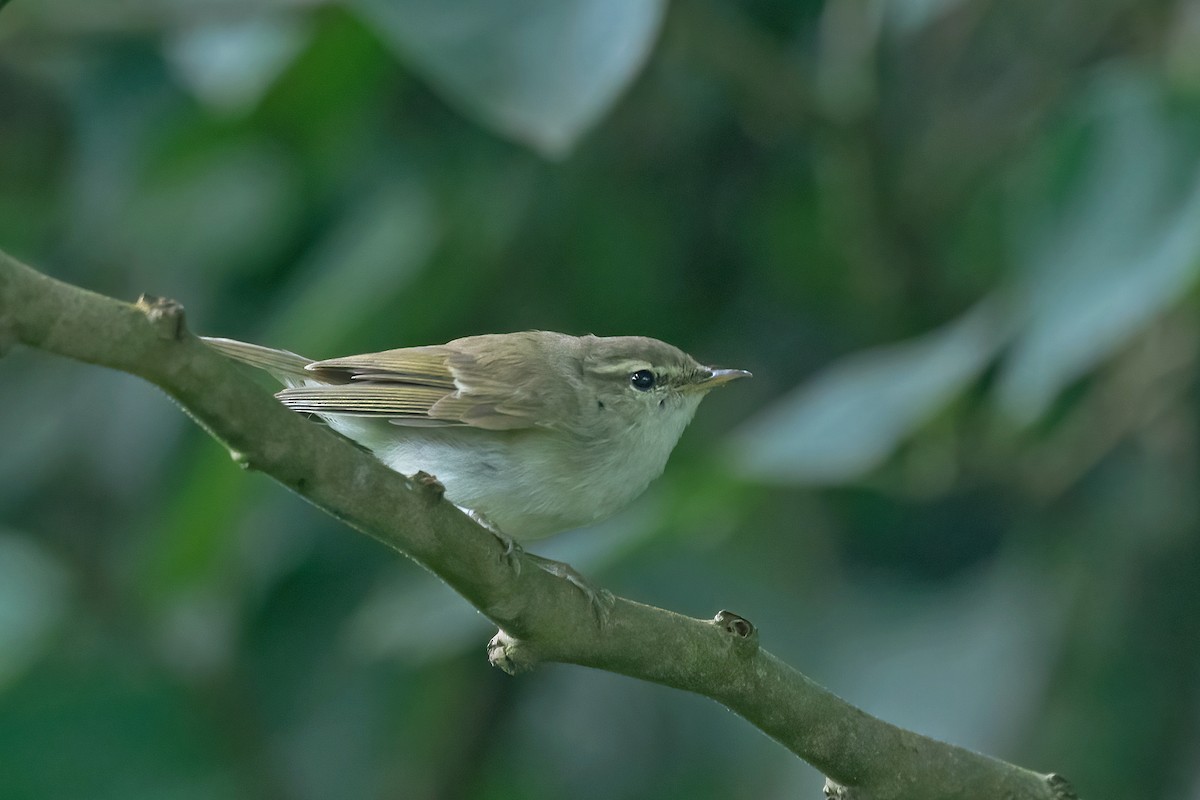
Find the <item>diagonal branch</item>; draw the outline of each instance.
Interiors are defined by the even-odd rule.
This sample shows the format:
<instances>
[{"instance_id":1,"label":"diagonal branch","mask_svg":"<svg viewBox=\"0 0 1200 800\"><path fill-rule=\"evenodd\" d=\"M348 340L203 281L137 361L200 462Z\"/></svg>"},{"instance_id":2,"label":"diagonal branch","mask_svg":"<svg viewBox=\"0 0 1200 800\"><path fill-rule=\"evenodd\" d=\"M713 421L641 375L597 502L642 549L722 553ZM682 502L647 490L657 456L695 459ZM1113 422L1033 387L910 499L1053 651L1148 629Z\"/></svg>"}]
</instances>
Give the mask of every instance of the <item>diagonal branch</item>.
<instances>
[{"instance_id":1,"label":"diagonal branch","mask_svg":"<svg viewBox=\"0 0 1200 800\"><path fill-rule=\"evenodd\" d=\"M538 568L513 570L503 558L499 541L442 498L436 481L401 476L326 429L289 412L230 363L186 330L182 307L172 301L144 297L135 304L124 303L48 278L0 252L0 356L15 343L137 375L168 393L245 468L262 471L340 520L415 560L453 588L502 629L488 648L493 662L511 673L548 660L594 667L698 693L722 703L830 777L828 796L864 800L888 798L1045 800L1075 797L1067 783L1054 775L1043 775L888 725L845 702L758 647L757 633L749 622L725 611L709 622L618 598L606 625L597 626L588 600L576 588Z\"/></svg>"}]
</instances>

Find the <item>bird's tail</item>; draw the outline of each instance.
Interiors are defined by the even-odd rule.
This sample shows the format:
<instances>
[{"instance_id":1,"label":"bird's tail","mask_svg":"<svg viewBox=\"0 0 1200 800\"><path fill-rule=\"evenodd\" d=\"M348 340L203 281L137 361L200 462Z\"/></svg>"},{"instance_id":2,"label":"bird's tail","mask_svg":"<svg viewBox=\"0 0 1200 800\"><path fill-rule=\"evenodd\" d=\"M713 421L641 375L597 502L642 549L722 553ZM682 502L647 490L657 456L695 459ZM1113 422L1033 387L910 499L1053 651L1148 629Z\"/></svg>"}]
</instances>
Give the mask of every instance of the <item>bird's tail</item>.
<instances>
[{"instance_id":1,"label":"bird's tail","mask_svg":"<svg viewBox=\"0 0 1200 800\"><path fill-rule=\"evenodd\" d=\"M238 361L264 370L286 385L291 386L302 385L311 381L314 375L305 368L312 360L289 351L270 348L226 338L201 337L204 342L224 355Z\"/></svg>"}]
</instances>

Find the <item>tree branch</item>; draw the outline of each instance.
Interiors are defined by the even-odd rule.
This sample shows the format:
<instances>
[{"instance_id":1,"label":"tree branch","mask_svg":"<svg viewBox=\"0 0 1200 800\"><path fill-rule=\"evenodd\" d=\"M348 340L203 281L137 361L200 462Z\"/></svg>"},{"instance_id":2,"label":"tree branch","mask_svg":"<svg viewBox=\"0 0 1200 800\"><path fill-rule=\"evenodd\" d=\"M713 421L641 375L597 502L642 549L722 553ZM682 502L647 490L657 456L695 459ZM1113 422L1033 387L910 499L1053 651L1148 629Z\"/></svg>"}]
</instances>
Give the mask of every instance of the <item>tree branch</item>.
<instances>
[{"instance_id":1,"label":"tree branch","mask_svg":"<svg viewBox=\"0 0 1200 800\"><path fill-rule=\"evenodd\" d=\"M757 633L749 621L724 611L708 622L618 598L606 625L597 626L588 600L576 588L538 568L512 569L504 559L499 541L442 498L437 481L403 477L326 429L286 410L235 366L186 331L182 307L171 301L144 297L135 304L123 303L46 277L0 252L0 356L15 343L137 375L168 393L245 468L262 471L340 520L415 560L446 582L501 629L488 648L493 663L513 673L550 660L594 667L701 694L723 704L829 776L826 795L851 800L964 798L1019 800L1048 800L1075 797L1067 783L1054 775L1042 775L889 725L855 708L759 648Z\"/></svg>"}]
</instances>

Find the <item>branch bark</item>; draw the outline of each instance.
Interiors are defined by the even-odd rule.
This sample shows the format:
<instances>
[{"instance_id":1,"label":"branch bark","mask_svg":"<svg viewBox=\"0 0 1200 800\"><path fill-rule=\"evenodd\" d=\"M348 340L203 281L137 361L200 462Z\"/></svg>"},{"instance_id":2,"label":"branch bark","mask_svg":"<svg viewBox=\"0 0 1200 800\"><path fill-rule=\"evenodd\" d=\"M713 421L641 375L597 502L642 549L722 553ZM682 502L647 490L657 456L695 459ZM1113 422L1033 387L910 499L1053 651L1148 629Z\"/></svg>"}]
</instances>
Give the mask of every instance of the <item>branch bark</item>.
<instances>
[{"instance_id":1,"label":"branch bark","mask_svg":"<svg viewBox=\"0 0 1200 800\"><path fill-rule=\"evenodd\" d=\"M1076 796L1059 776L1040 774L892 726L850 705L760 648L756 629L747 620L725 611L707 622L617 597L606 625L598 627L588 600L576 588L538 568L511 569L498 540L442 498L436 481L403 477L326 429L286 410L234 366L186 330L182 307L172 301L145 297L131 305L48 278L0 252L0 357L15 343L137 375L169 394L245 468L262 471L338 519L418 562L454 589L501 629L488 647L492 663L513 673L547 660L589 666L701 694L725 705L827 775L826 796L855 800L947 799L1062 800Z\"/></svg>"}]
</instances>

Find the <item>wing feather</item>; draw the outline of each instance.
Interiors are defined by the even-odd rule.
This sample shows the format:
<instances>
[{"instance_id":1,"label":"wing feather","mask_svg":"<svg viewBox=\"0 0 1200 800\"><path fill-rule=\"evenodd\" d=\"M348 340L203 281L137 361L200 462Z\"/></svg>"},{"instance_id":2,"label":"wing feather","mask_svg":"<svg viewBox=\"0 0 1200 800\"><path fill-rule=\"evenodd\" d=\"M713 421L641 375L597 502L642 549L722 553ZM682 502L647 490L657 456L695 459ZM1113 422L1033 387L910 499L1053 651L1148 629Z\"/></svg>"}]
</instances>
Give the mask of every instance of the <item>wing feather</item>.
<instances>
[{"instance_id":1,"label":"wing feather","mask_svg":"<svg viewBox=\"0 0 1200 800\"><path fill-rule=\"evenodd\" d=\"M276 395L286 406L299 412L387 418L395 424L419 426L462 425L494 430L513 430L547 423L544 392L533 377L538 373L521 362L529 356L525 349L511 346L512 338L487 336L466 338L442 345L398 349L311 362L305 368L315 380L329 383L285 389ZM513 382L501 381L494 377L499 366L501 373L520 377Z\"/></svg>"},{"instance_id":2,"label":"wing feather","mask_svg":"<svg viewBox=\"0 0 1200 800\"><path fill-rule=\"evenodd\" d=\"M397 349L312 362L306 368L311 371L337 373L356 381L370 381L408 383L447 389L456 389L454 376L448 364L450 353L445 346L429 346Z\"/></svg>"},{"instance_id":3,"label":"wing feather","mask_svg":"<svg viewBox=\"0 0 1200 800\"><path fill-rule=\"evenodd\" d=\"M284 405L293 410L305 413L389 417L427 417L429 409L446 395L446 391L427 387L400 385L351 384L310 386L285 389L276 395Z\"/></svg>"}]
</instances>

